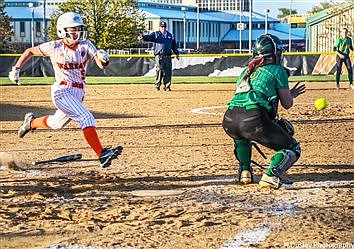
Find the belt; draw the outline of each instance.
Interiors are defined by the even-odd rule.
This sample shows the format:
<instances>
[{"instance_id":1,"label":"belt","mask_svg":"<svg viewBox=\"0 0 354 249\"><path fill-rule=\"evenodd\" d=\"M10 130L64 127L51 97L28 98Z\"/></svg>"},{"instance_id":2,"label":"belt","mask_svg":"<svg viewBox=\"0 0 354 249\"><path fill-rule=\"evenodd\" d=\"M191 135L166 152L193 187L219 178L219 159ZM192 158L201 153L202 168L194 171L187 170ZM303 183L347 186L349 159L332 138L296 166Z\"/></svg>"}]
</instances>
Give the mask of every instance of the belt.
<instances>
[{"instance_id":1,"label":"belt","mask_svg":"<svg viewBox=\"0 0 354 249\"><path fill-rule=\"evenodd\" d=\"M249 104L251 105L243 106L244 107L238 106L233 107L240 110L247 110L245 111L255 109L259 109L260 106L257 104Z\"/></svg>"},{"instance_id":2,"label":"belt","mask_svg":"<svg viewBox=\"0 0 354 249\"><path fill-rule=\"evenodd\" d=\"M84 84L80 83L73 82L72 84L71 82L71 87L83 89L84 88ZM62 81L58 84L61 85L69 85L69 83L65 81Z\"/></svg>"},{"instance_id":3,"label":"belt","mask_svg":"<svg viewBox=\"0 0 354 249\"><path fill-rule=\"evenodd\" d=\"M171 57L173 55L161 55L157 54L156 56L163 57Z\"/></svg>"},{"instance_id":4,"label":"belt","mask_svg":"<svg viewBox=\"0 0 354 249\"><path fill-rule=\"evenodd\" d=\"M245 106L245 108L246 110L257 109L259 108L259 105L257 104L252 104Z\"/></svg>"}]
</instances>

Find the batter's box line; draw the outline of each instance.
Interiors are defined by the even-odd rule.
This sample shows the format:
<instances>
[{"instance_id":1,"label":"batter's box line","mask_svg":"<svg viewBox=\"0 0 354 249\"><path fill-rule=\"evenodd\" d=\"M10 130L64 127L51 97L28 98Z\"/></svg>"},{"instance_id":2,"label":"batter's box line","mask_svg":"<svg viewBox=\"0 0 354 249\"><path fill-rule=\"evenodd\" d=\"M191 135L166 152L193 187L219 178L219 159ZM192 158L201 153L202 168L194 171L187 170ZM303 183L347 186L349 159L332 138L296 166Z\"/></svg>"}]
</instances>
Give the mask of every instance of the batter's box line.
<instances>
[{"instance_id":1,"label":"batter's box line","mask_svg":"<svg viewBox=\"0 0 354 249\"><path fill-rule=\"evenodd\" d=\"M220 116L224 115L224 113L220 113L210 112L208 110L227 108L227 106L225 105L223 106L213 106L207 107L195 108L191 109L191 111L190 112L198 114L211 115Z\"/></svg>"}]
</instances>

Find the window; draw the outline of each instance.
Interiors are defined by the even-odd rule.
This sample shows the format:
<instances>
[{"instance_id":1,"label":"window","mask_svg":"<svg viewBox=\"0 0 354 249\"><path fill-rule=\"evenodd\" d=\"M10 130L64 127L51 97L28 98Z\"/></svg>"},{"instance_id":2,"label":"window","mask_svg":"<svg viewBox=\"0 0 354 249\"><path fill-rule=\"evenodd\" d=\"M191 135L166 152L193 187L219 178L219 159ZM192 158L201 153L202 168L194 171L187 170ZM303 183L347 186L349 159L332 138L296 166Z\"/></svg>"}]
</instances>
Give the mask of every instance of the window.
<instances>
[{"instance_id":1,"label":"window","mask_svg":"<svg viewBox=\"0 0 354 249\"><path fill-rule=\"evenodd\" d=\"M148 25L147 29L149 30L153 30L153 22L152 21L148 21Z\"/></svg>"},{"instance_id":2,"label":"window","mask_svg":"<svg viewBox=\"0 0 354 249\"><path fill-rule=\"evenodd\" d=\"M37 37L41 37L41 22L35 22L35 32Z\"/></svg>"},{"instance_id":3,"label":"window","mask_svg":"<svg viewBox=\"0 0 354 249\"><path fill-rule=\"evenodd\" d=\"M25 22L20 22L20 35L21 37L25 37Z\"/></svg>"}]
</instances>

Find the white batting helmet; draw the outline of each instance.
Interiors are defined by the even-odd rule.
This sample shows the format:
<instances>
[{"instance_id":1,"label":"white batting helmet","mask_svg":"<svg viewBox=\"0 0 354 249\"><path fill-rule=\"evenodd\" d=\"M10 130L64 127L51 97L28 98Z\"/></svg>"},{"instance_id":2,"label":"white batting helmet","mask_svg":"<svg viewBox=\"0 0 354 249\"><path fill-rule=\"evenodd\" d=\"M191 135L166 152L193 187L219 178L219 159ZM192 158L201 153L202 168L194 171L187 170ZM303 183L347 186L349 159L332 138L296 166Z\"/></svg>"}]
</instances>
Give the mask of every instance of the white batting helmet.
<instances>
[{"instance_id":1,"label":"white batting helmet","mask_svg":"<svg viewBox=\"0 0 354 249\"><path fill-rule=\"evenodd\" d=\"M67 37L67 33L66 28L81 26L81 31L78 32L81 34L79 34L77 39L76 40L80 39L85 40L86 38L86 31L83 30L85 26L80 15L80 14L73 12L67 12L63 14L57 19L57 34L59 38L63 38ZM68 35L69 35L71 39L72 37L69 33Z\"/></svg>"}]
</instances>

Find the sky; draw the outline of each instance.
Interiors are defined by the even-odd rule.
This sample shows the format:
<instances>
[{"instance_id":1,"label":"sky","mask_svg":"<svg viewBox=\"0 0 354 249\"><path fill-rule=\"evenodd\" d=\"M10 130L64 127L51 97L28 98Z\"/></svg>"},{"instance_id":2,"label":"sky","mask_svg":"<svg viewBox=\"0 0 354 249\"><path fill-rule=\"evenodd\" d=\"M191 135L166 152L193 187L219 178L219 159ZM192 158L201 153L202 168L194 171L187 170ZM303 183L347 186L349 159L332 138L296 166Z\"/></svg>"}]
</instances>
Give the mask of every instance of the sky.
<instances>
[{"instance_id":1,"label":"sky","mask_svg":"<svg viewBox=\"0 0 354 249\"><path fill-rule=\"evenodd\" d=\"M269 15L270 16L276 18L279 13L279 8L286 8L290 9L290 5L292 5L291 9L296 10L298 14L305 14L315 6L320 6L320 3L326 3L333 2L337 3L344 2L344 0L253 0L253 5L254 11L261 13L264 13L265 8L270 10Z\"/></svg>"}]
</instances>

